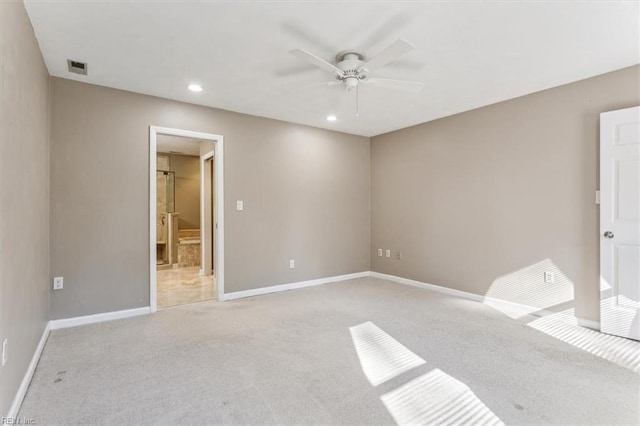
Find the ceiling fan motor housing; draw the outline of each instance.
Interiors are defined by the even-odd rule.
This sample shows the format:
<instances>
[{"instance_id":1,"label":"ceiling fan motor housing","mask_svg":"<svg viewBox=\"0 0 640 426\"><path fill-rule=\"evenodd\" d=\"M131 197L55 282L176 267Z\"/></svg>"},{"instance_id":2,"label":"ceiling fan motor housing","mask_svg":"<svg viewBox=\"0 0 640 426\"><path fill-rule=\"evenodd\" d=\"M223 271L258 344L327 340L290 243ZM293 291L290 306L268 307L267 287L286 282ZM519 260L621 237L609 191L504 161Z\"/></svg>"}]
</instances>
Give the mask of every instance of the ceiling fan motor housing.
<instances>
[{"instance_id":1,"label":"ceiling fan motor housing","mask_svg":"<svg viewBox=\"0 0 640 426\"><path fill-rule=\"evenodd\" d=\"M358 68L364 63L364 56L358 53L346 51L338 54L336 58L338 62L336 66L344 72L344 76L342 80L344 82L347 92L358 86L358 84L360 79L365 78L365 76L362 72L358 72Z\"/></svg>"}]
</instances>

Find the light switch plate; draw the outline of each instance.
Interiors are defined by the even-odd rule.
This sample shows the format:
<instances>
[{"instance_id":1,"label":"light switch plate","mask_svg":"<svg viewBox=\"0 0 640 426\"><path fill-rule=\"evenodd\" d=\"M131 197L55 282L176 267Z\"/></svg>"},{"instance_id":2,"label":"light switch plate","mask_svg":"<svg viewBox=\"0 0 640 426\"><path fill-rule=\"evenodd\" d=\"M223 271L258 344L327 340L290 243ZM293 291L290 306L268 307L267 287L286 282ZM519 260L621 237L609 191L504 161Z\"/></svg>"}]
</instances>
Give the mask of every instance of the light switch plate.
<instances>
[{"instance_id":1,"label":"light switch plate","mask_svg":"<svg viewBox=\"0 0 640 426\"><path fill-rule=\"evenodd\" d=\"M241 200L237 200L236 209L238 211L243 211L243 201Z\"/></svg>"},{"instance_id":2,"label":"light switch plate","mask_svg":"<svg viewBox=\"0 0 640 426\"><path fill-rule=\"evenodd\" d=\"M385 254L387 258L390 258L391 256L391 250L389 249L387 249Z\"/></svg>"},{"instance_id":3,"label":"light switch plate","mask_svg":"<svg viewBox=\"0 0 640 426\"><path fill-rule=\"evenodd\" d=\"M295 261L296 260L292 259L289 261L289 265L290 269L294 269L295 267Z\"/></svg>"},{"instance_id":4,"label":"light switch plate","mask_svg":"<svg viewBox=\"0 0 640 426\"><path fill-rule=\"evenodd\" d=\"M377 252L378 254L378 256L382 257L383 255L383 251L380 247Z\"/></svg>"}]
</instances>

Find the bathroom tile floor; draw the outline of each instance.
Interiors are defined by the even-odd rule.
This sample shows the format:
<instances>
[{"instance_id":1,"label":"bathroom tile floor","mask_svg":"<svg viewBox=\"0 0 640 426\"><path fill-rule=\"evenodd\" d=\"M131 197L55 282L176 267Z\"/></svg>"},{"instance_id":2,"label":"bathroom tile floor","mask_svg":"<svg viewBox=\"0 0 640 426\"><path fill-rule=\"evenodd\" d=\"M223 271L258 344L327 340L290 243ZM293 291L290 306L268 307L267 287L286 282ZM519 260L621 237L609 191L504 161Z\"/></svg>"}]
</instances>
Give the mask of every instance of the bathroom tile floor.
<instances>
[{"instance_id":1,"label":"bathroom tile floor","mask_svg":"<svg viewBox=\"0 0 640 426\"><path fill-rule=\"evenodd\" d=\"M215 299L215 276L199 276L199 267L193 267L173 268L157 271L157 300L158 308L162 308Z\"/></svg>"}]
</instances>

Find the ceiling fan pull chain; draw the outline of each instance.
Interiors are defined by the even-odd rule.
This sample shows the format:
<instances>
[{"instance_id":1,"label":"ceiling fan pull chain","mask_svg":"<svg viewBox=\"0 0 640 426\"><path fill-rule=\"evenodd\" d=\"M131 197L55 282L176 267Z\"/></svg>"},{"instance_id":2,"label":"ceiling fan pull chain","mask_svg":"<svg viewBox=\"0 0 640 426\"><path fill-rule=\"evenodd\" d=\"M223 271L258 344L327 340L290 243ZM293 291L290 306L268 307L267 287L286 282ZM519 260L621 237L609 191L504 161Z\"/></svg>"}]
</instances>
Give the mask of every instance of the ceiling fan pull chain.
<instances>
[{"instance_id":1,"label":"ceiling fan pull chain","mask_svg":"<svg viewBox=\"0 0 640 426\"><path fill-rule=\"evenodd\" d=\"M356 117L359 117L359 86L360 85L356 86Z\"/></svg>"}]
</instances>

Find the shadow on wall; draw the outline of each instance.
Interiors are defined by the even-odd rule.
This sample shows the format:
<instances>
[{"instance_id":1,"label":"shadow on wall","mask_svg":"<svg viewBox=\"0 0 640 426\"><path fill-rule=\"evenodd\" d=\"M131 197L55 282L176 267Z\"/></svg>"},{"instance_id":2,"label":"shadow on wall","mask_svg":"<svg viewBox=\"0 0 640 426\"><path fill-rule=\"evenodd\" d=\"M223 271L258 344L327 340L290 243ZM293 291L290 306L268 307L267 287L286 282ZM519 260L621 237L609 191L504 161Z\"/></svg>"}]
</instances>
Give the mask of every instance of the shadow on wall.
<instances>
[{"instance_id":1,"label":"shadow on wall","mask_svg":"<svg viewBox=\"0 0 640 426\"><path fill-rule=\"evenodd\" d=\"M434 369L381 396L381 401L398 424L467 424L502 425L503 423L472 391L468 386L439 369ZM427 362L371 322L367 322L350 328L352 340L364 374L373 386L377 386Z\"/></svg>"},{"instance_id":2,"label":"shadow on wall","mask_svg":"<svg viewBox=\"0 0 640 426\"><path fill-rule=\"evenodd\" d=\"M573 301L574 297L574 284L549 258L498 278L491 284L485 295L484 303L515 319Z\"/></svg>"},{"instance_id":3,"label":"shadow on wall","mask_svg":"<svg viewBox=\"0 0 640 426\"><path fill-rule=\"evenodd\" d=\"M526 322L528 326L550 336L633 371L640 372L640 342L610 335L579 326L572 307L555 313L548 311L573 301L574 284L549 258L496 279L486 293L484 303L513 319L524 318L531 314L542 317ZM638 321L637 310L616 311L615 326L623 334ZM600 291L604 296L601 305L601 314L605 315L611 311L617 299L613 297L608 297L611 293L611 287L601 276ZM545 283L545 273L553 275ZM627 300L622 303L636 303Z\"/></svg>"}]
</instances>

